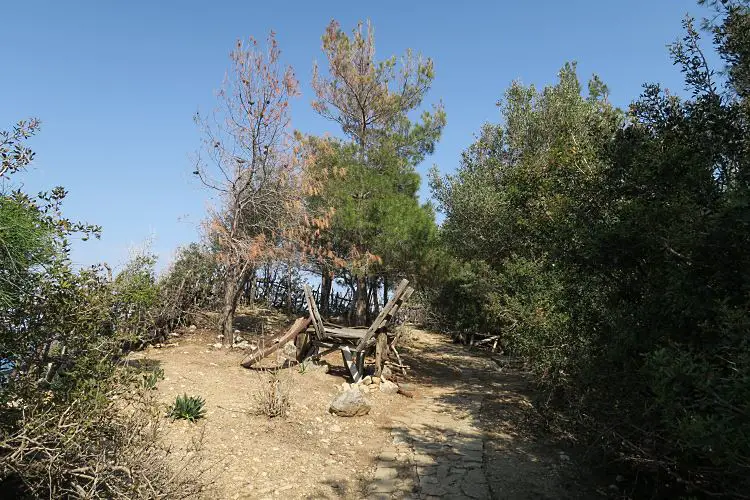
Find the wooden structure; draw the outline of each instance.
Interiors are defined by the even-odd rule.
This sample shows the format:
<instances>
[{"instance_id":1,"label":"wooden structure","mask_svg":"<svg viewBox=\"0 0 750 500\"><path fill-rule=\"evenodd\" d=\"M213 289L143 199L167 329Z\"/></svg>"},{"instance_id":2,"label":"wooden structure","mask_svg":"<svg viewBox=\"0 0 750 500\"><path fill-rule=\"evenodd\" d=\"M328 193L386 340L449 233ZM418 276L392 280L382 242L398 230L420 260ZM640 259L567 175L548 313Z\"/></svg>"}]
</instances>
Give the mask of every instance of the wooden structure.
<instances>
[{"instance_id":1,"label":"wooden structure","mask_svg":"<svg viewBox=\"0 0 750 500\"><path fill-rule=\"evenodd\" d=\"M257 349L243 359L240 365L248 369L256 362L276 351L290 341L294 341L300 333L306 330L310 324L310 318L298 318L289 330L280 334L265 339Z\"/></svg>"},{"instance_id":2,"label":"wooden structure","mask_svg":"<svg viewBox=\"0 0 750 500\"><path fill-rule=\"evenodd\" d=\"M380 374L383 364L392 351L398 358L396 347L398 337L388 329L399 309L410 297L414 290L408 286L408 280L404 279L398 285L391 300L385 305L371 325L367 328L351 328L324 322L321 317L309 286L304 286L312 328L306 335L298 337L297 343L299 360L315 359L340 349L345 363L354 381L358 382L364 375L364 358L370 351L375 350L376 374Z\"/></svg>"},{"instance_id":3,"label":"wooden structure","mask_svg":"<svg viewBox=\"0 0 750 500\"><path fill-rule=\"evenodd\" d=\"M271 338L242 361L242 366L248 368L256 362L275 351L289 341L295 341L298 360L302 362L309 359L317 359L336 350L341 351L344 362L356 383L363 377L365 355L375 350L376 375L380 374L383 365L391 352L399 359L398 366L403 367L396 349L398 338L389 328L397 312L412 294L414 290L408 286L409 282L405 279L400 282L391 299L383 308L371 325L367 328L358 328L344 327L324 322L319 312L312 292L309 286L305 285L305 295L310 317L298 319L288 331Z\"/></svg>"}]
</instances>

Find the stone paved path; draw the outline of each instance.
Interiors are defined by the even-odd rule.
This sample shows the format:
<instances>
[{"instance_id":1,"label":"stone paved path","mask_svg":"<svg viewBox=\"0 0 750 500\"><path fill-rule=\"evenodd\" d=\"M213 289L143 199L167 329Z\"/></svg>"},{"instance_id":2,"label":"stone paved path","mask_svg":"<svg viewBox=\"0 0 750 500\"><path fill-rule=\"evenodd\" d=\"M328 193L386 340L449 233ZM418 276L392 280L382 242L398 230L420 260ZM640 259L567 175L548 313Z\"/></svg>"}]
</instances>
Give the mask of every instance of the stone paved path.
<instances>
[{"instance_id":1,"label":"stone paved path","mask_svg":"<svg viewBox=\"0 0 750 500\"><path fill-rule=\"evenodd\" d=\"M405 498L423 499L444 498L460 499L464 498L477 499L491 498L484 467L484 447L483 436L472 414L481 401L468 401L464 412L458 412L454 406L441 403L438 398L425 395L413 404L404 414L393 417L394 424L391 433L391 442L384 447L378 457L373 478L369 486L370 498L376 499Z\"/></svg>"},{"instance_id":2,"label":"stone paved path","mask_svg":"<svg viewBox=\"0 0 750 500\"><path fill-rule=\"evenodd\" d=\"M531 405L527 393L528 385L521 373L510 373L484 353L454 344L437 334L418 330L403 347L402 356L411 369L408 383L414 386L416 397L411 399L404 398L400 412L390 417L390 438L382 447L369 476L362 478L368 499L464 499L547 500L595 498L566 472L571 465L569 457L548 440L549 436L527 427L526 416Z\"/></svg>"}]
</instances>

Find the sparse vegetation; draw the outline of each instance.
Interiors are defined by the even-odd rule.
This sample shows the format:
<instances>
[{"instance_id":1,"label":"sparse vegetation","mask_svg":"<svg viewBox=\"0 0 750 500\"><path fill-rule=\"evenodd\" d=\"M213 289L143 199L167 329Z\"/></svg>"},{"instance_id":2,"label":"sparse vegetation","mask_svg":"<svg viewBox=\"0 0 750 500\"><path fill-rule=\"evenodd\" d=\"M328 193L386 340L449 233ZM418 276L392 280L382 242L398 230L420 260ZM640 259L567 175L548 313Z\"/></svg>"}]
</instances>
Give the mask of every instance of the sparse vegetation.
<instances>
[{"instance_id":1,"label":"sparse vegetation","mask_svg":"<svg viewBox=\"0 0 750 500\"><path fill-rule=\"evenodd\" d=\"M253 409L256 414L264 415L270 418L283 417L287 416L291 403L290 399L291 395L291 389L288 378L284 376L282 369L262 370L262 381L256 393L253 394Z\"/></svg>"},{"instance_id":2,"label":"sparse vegetation","mask_svg":"<svg viewBox=\"0 0 750 500\"><path fill-rule=\"evenodd\" d=\"M684 19L684 36L668 48L690 94L683 99L653 83L625 110L612 103L607 85L596 74L583 85L574 62L563 64L555 82L542 88L514 82L501 98L499 123L485 123L450 175L433 168L429 180L433 203L421 201L418 166L433 153L448 121L442 104L423 106L436 76L433 61L408 51L400 58L376 59L374 27L362 21L349 33L334 20L323 30L323 66L313 66L311 111L336 125L319 137L292 130L290 104L300 93L296 73L285 65L273 31L263 49L255 39L237 42L215 113L195 116L203 137L192 173L209 191L214 203L205 219L203 242L179 249L173 262L159 275L156 254L147 247L116 270L104 263L82 268L71 259L71 239L100 238L101 227L65 218L63 207L68 192L61 186L31 195L19 179L36 155L27 143L40 129L40 120L27 119L0 133L0 491L21 498L187 498L200 494L207 485L203 469L162 442L165 419L195 421L207 417L204 398L186 393L159 404L164 369L139 370L130 363L137 349L176 346L185 329L210 336L209 350L227 346L226 356L263 345L257 338L307 307L302 284L320 280L312 294L325 318L365 326L382 311L396 282L406 276L416 290L412 317L459 339L482 333L509 357L497 365L522 358L542 396L535 406L548 423L588 450L587 456L628 477L628 496L698 495L742 497L750 489L750 4L747 0L698 0L714 14L698 28L693 18ZM291 408L290 379L313 370L304 362L294 370L268 369L250 399L255 420L269 427L285 424ZM723 68L714 68L703 47L707 32ZM408 377L419 369L418 361L391 374ZM219 324L216 333L196 324L199 316ZM301 342L307 354L328 344ZM235 315L248 310L257 313L242 324ZM444 376L462 371L437 363ZM383 334L379 353L389 350ZM280 352L294 358L293 345ZM276 336L269 352L282 347Z\"/></svg>"},{"instance_id":3,"label":"sparse vegetation","mask_svg":"<svg viewBox=\"0 0 750 500\"><path fill-rule=\"evenodd\" d=\"M190 422L194 422L204 417L205 415L205 400L199 396L188 396L186 394L176 396L175 401L169 410L168 415L172 420L184 419Z\"/></svg>"}]
</instances>

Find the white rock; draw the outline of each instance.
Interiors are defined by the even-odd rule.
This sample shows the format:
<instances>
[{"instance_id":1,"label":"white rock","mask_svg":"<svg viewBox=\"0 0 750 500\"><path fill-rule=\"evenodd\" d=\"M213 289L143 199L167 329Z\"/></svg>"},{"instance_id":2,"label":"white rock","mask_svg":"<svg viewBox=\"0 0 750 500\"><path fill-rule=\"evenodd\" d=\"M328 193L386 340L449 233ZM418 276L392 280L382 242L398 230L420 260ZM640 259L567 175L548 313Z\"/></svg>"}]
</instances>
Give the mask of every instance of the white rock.
<instances>
[{"instance_id":1,"label":"white rock","mask_svg":"<svg viewBox=\"0 0 750 500\"><path fill-rule=\"evenodd\" d=\"M328 411L338 416L347 417L366 415L370 411L371 407L368 401L367 401L359 390L354 390L350 389L343 392L333 400Z\"/></svg>"},{"instance_id":2,"label":"white rock","mask_svg":"<svg viewBox=\"0 0 750 500\"><path fill-rule=\"evenodd\" d=\"M383 380L380 385L380 391L387 394L396 394L398 391L398 385L392 382L387 380Z\"/></svg>"}]
</instances>

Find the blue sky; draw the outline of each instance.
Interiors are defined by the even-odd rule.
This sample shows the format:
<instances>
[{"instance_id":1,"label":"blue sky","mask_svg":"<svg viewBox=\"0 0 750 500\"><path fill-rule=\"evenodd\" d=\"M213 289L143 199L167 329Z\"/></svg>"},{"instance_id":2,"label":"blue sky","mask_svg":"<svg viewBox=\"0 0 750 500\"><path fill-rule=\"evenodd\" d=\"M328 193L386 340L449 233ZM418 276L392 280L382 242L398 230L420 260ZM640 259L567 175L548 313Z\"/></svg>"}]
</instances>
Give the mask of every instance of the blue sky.
<instances>
[{"instance_id":1,"label":"blue sky","mask_svg":"<svg viewBox=\"0 0 750 500\"><path fill-rule=\"evenodd\" d=\"M166 265L177 246L197 240L209 197L192 175L192 156L200 142L192 117L197 110L209 111L215 106L215 92L229 66L228 54L238 37L264 38L270 29L276 30L284 61L294 67L302 85L302 96L292 103L294 127L306 133L337 133L335 125L315 115L310 106L313 95L309 85L313 60L323 61L319 39L330 18L337 18L347 31L360 19L371 19L375 27L378 56L386 57L411 48L435 60L436 78L426 103L443 100L449 121L435 153L418 168L424 174L434 162L444 172L455 170L461 154L484 122L499 120L496 103L512 80L541 85L552 82L564 61L576 60L582 80L595 71L610 86L612 102L624 107L638 95L644 82L659 82L676 92L683 91L679 71L671 65L665 45L681 35L681 19L686 12L702 14L692 0L674 0L491 2L415 1L345 2L159 1L13 1L3 6L1 26L0 128L8 128L20 118L35 116L44 121L41 133L30 142L38 157L32 170L17 177L30 192L63 184L70 192L64 211L71 218L103 225L102 240L74 243L73 261L82 265L105 261L117 267L126 261L129 249L151 238L153 249Z\"/></svg>"}]
</instances>

